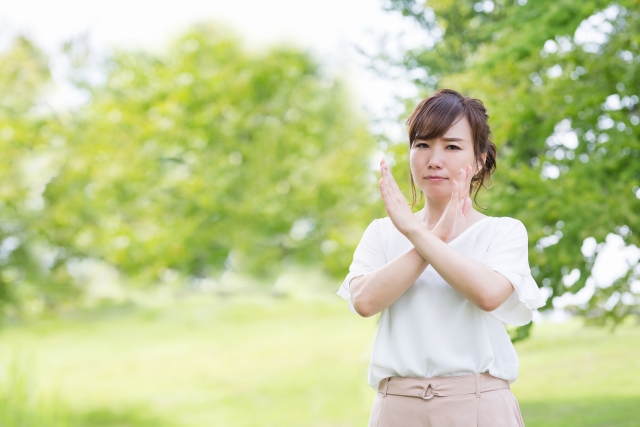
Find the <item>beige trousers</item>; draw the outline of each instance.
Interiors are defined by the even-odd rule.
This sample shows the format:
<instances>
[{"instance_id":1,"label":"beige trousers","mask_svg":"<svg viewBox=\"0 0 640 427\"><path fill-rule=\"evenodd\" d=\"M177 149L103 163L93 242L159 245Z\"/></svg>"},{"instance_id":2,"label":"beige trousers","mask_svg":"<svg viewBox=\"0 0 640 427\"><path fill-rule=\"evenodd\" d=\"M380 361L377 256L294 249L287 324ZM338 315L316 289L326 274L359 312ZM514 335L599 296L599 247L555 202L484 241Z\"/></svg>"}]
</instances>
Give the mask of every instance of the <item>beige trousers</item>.
<instances>
[{"instance_id":1,"label":"beige trousers","mask_svg":"<svg viewBox=\"0 0 640 427\"><path fill-rule=\"evenodd\" d=\"M485 374L424 378L389 377L381 381L375 397L368 426L373 427L525 427L522 418L517 400L510 390L508 381Z\"/></svg>"}]
</instances>

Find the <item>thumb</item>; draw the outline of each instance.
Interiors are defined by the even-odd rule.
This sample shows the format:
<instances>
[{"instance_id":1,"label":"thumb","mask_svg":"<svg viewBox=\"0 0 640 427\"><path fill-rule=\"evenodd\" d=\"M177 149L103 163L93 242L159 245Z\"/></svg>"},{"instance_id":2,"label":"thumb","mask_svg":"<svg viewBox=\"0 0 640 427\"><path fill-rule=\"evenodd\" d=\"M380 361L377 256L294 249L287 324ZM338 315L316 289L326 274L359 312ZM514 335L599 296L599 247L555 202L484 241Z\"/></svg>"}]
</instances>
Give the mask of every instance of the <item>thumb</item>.
<instances>
[{"instance_id":1,"label":"thumb","mask_svg":"<svg viewBox=\"0 0 640 427\"><path fill-rule=\"evenodd\" d=\"M459 201L460 203L459 196L460 187L457 181L454 181L452 187L452 193L451 198L445 209L444 213L448 215L451 211L455 217L460 208Z\"/></svg>"},{"instance_id":2,"label":"thumb","mask_svg":"<svg viewBox=\"0 0 640 427\"><path fill-rule=\"evenodd\" d=\"M458 200L459 188L459 186L458 182L454 180L452 186L452 193L450 203L455 202Z\"/></svg>"},{"instance_id":3,"label":"thumb","mask_svg":"<svg viewBox=\"0 0 640 427\"><path fill-rule=\"evenodd\" d=\"M463 204L462 211L462 215L465 216L467 215L470 210L472 205L472 201L470 197L466 197Z\"/></svg>"}]
</instances>

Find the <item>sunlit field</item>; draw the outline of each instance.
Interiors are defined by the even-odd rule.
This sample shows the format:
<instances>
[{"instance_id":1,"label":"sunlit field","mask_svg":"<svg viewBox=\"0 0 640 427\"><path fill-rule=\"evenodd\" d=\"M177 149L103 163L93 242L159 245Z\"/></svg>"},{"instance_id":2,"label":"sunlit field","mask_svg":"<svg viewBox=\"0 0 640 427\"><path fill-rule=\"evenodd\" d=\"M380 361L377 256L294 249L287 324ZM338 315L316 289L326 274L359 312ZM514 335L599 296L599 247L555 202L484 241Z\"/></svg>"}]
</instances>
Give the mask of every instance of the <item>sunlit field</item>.
<instances>
[{"instance_id":1,"label":"sunlit field","mask_svg":"<svg viewBox=\"0 0 640 427\"><path fill-rule=\"evenodd\" d=\"M5 425L144 426L366 426L374 392L366 383L368 361L377 319L363 319L349 312L340 298L328 292L310 298L257 296L250 297L184 296L161 308L113 308L20 326L6 327L1 333L0 355L5 362L3 394L12 394L7 383L13 369L31 383L28 394L33 398L37 386L40 396L30 411L32 424L7 423L8 405L3 406ZM527 426L637 426L640 414L640 326L627 325L610 334L607 330L582 327L579 322L536 325L531 339L516 345L521 359L520 379L513 386ZM47 421L32 421L39 412ZM47 405L54 397L61 402ZM18 366L5 363L12 358ZM57 415L45 416L52 409Z\"/></svg>"}]
</instances>

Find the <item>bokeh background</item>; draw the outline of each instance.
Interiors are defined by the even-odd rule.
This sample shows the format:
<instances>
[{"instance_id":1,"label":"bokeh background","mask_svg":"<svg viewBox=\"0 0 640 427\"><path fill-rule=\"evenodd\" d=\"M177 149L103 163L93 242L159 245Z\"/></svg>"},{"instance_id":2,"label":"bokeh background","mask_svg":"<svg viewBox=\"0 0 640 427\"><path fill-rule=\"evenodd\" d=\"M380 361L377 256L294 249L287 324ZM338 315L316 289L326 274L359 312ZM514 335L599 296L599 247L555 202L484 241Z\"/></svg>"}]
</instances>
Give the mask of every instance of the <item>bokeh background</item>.
<instances>
[{"instance_id":1,"label":"bokeh background","mask_svg":"<svg viewBox=\"0 0 640 427\"><path fill-rule=\"evenodd\" d=\"M391 162L396 178L410 199L404 120L418 101L445 86L485 101L499 153L497 174L477 202L487 215L518 217L528 228L531 271L548 300L530 325L509 330L521 360L520 378L513 386L527 426L637 426L640 415L640 147L638 106L640 93L640 1L538 0L430 1L415 0L295 2L290 0L229 2L73 1L46 2L33 0L1 5L0 15L0 424L4 426L366 426L374 393L365 381L377 320L353 315L336 293L366 225L385 214L378 192L376 166L383 155Z\"/></svg>"}]
</instances>

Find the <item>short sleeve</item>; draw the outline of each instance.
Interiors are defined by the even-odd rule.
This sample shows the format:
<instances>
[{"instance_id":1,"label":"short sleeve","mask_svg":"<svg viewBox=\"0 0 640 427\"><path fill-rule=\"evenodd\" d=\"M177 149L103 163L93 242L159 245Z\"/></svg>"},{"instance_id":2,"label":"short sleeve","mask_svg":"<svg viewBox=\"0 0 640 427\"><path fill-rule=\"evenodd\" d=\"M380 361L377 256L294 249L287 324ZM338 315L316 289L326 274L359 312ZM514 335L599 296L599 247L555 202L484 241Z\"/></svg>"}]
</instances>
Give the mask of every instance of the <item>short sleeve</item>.
<instances>
[{"instance_id":1,"label":"short sleeve","mask_svg":"<svg viewBox=\"0 0 640 427\"><path fill-rule=\"evenodd\" d=\"M527 324L532 320L533 310L545 305L546 300L531 274L528 259L528 238L525 226L519 220L505 217L496 227L492 241L483 259L483 263L504 276L511 282L515 290L509 298L495 310L489 313L504 323L520 326Z\"/></svg>"},{"instance_id":2,"label":"short sleeve","mask_svg":"<svg viewBox=\"0 0 640 427\"><path fill-rule=\"evenodd\" d=\"M349 272L337 292L337 294L348 301L348 309L357 315L357 313L351 302L350 283L353 278L364 275L373 271L386 264L386 256L383 247L381 231L381 219L376 219L368 226L355 250L353 260L349 268Z\"/></svg>"}]
</instances>

